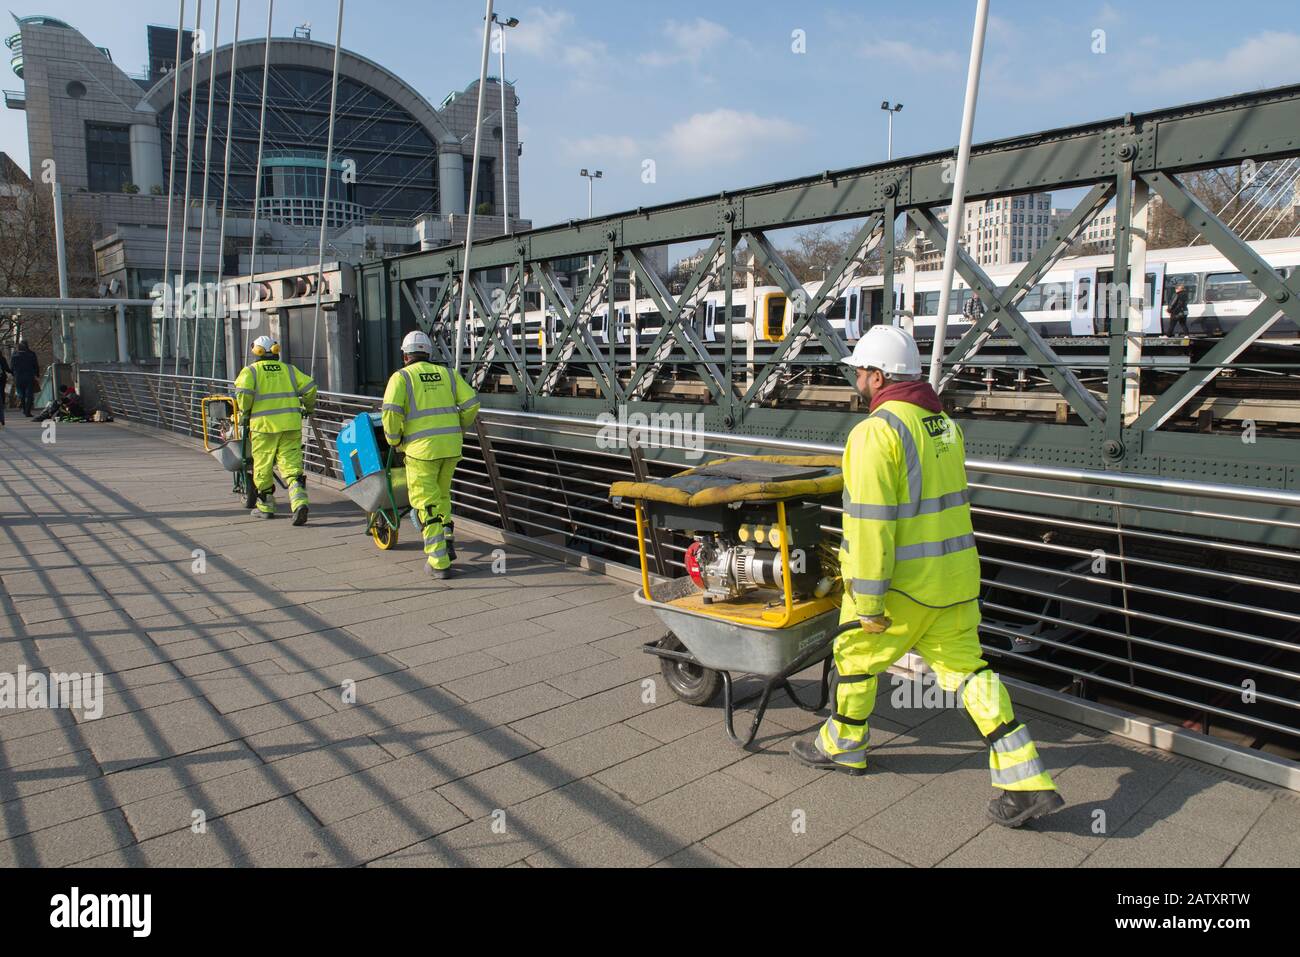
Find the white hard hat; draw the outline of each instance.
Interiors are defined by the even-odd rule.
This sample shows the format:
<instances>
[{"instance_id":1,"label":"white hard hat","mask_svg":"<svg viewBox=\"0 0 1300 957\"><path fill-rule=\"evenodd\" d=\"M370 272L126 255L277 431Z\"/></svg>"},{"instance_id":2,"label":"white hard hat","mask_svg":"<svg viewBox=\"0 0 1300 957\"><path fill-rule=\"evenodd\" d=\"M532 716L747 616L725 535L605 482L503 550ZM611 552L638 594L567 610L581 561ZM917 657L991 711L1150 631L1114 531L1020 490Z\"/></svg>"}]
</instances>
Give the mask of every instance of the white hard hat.
<instances>
[{"instance_id":1,"label":"white hard hat","mask_svg":"<svg viewBox=\"0 0 1300 957\"><path fill-rule=\"evenodd\" d=\"M921 358L916 342L905 330L894 326L878 325L870 328L865 336L860 339L851 355L842 360L844 364L859 368L876 369L889 376L916 376L921 374Z\"/></svg>"},{"instance_id":2,"label":"white hard hat","mask_svg":"<svg viewBox=\"0 0 1300 957\"><path fill-rule=\"evenodd\" d=\"M433 349L432 343L428 336L422 331L414 331L407 335L402 344L402 355L432 355Z\"/></svg>"},{"instance_id":3,"label":"white hard hat","mask_svg":"<svg viewBox=\"0 0 1300 957\"><path fill-rule=\"evenodd\" d=\"M260 357L268 355L274 355L278 356L280 352L280 345L273 337L267 336L261 336L254 341L252 345L252 351L254 355Z\"/></svg>"}]
</instances>

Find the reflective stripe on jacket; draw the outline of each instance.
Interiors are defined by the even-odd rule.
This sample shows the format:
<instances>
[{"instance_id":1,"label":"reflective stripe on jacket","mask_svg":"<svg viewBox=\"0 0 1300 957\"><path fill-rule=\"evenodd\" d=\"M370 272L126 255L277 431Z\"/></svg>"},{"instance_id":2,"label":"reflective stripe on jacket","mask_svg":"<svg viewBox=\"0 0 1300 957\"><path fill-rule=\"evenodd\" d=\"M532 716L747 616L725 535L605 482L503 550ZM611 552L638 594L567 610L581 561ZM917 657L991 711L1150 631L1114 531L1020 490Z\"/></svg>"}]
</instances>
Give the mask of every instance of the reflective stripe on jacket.
<instances>
[{"instance_id":1,"label":"reflective stripe on jacket","mask_svg":"<svg viewBox=\"0 0 1300 957\"><path fill-rule=\"evenodd\" d=\"M886 592L896 590L922 605L942 608L978 598L980 567L971 519L963 437L960 428L944 413L935 414L909 402L887 401L850 433L843 460L844 489L843 540L840 556L842 576L860 618L883 614Z\"/></svg>"},{"instance_id":2,"label":"reflective stripe on jacket","mask_svg":"<svg viewBox=\"0 0 1300 957\"><path fill-rule=\"evenodd\" d=\"M310 377L292 365L277 358L267 358L255 362L242 370L235 383L236 398L241 412L246 416L250 431L262 433L273 433L301 431L303 411L309 414L314 410L318 388Z\"/></svg>"},{"instance_id":3,"label":"reflective stripe on jacket","mask_svg":"<svg viewBox=\"0 0 1300 957\"><path fill-rule=\"evenodd\" d=\"M459 458L462 454L463 434L476 420L481 400L459 373L426 361L413 363L394 374L389 380L383 401L382 418L386 441L411 458L427 461L446 458Z\"/></svg>"}]
</instances>

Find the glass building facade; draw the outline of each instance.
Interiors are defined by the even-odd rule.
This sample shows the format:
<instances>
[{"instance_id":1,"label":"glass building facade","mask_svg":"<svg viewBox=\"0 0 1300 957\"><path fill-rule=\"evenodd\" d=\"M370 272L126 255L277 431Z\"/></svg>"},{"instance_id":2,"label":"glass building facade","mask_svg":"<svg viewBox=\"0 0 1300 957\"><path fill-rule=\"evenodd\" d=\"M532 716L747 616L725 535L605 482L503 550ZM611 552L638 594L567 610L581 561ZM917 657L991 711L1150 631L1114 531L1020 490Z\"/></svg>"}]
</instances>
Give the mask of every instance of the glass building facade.
<instances>
[{"instance_id":1,"label":"glass building facade","mask_svg":"<svg viewBox=\"0 0 1300 957\"><path fill-rule=\"evenodd\" d=\"M405 223L421 215L439 212L437 146L414 117L388 97L344 75L339 84L334 157L338 164L354 163L355 179L341 194L337 177L331 187L331 194L359 207L369 220L389 218ZM271 171L271 185L277 189L275 196L300 199L305 191L319 200L328 135L331 74L301 67L271 66L268 95L265 148L267 157L322 157L313 175L307 167L292 173ZM256 185L262 70L258 68L240 68L236 80L229 208L252 210ZM221 196L230 79L228 74L216 79L210 195ZM194 179L192 195L202 194L203 154L201 135L207 128L208 81L202 77L196 92ZM170 157L171 107L159 113L165 167ZM185 132L189 119L189 92L182 90L178 128ZM181 139L177 179L182 177L185 141Z\"/></svg>"}]
</instances>

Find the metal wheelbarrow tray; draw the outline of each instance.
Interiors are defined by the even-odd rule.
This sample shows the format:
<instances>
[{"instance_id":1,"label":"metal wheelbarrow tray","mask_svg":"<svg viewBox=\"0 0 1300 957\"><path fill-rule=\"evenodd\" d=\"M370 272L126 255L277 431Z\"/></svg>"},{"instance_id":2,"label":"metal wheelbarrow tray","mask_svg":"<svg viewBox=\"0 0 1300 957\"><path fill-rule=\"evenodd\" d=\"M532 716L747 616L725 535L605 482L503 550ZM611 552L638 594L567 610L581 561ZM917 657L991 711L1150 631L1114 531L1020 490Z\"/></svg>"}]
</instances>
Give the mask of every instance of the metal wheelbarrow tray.
<instances>
[{"instance_id":1,"label":"metal wheelbarrow tray","mask_svg":"<svg viewBox=\"0 0 1300 957\"><path fill-rule=\"evenodd\" d=\"M244 466L244 458L241 447L241 443L231 440L210 449L209 453L226 472L237 473L242 471Z\"/></svg>"},{"instance_id":2,"label":"metal wheelbarrow tray","mask_svg":"<svg viewBox=\"0 0 1300 957\"><path fill-rule=\"evenodd\" d=\"M409 507L409 499L405 468L394 468L386 472L379 472L368 475L342 489L343 493L364 511L370 514L393 508L403 510ZM392 485L392 501L389 497L388 484L390 474Z\"/></svg>"},{"instance_id":3,"label":"metal wheelbarrow tray","mask_svg":"<svg viewBox=\"0 0 1300 957\"><path fill-rule=\"evenodd\" d=\"M829 700L832 643L839 633L856 625L838 626L839 609L835 603L807 603L806 617L780 628L764 623L755 613L752 625L702 610L698 589L688 577L652 585L649 600L639 589L634 597L638 603L653 609L671 633L664 638L644 645L644 651L661 659L668 685L689 704L706 705L716 696L716 683L720 681L724 702L724 721L729 738L744 749L752 745L774 690L781 689L803 710L811 712L825 708ZM817 701L811 704L800 700L788 678L819 662L823 664ZM757 699L759 703L747 736L742 739L734 730L734 710ZM764 678L762 690L735 700L732 673ZM719 610L730 607L725 603L718 603Z\"/></svg>"}]
</instances>

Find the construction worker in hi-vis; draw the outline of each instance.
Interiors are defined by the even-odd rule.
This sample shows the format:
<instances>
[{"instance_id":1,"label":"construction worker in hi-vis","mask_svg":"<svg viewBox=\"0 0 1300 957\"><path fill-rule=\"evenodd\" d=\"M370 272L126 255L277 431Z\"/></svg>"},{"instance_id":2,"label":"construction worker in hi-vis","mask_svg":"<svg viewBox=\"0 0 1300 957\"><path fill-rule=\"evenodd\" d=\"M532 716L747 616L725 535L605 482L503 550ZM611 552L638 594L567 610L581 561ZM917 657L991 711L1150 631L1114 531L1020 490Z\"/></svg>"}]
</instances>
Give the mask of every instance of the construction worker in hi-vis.
<instances>
[{"instance_id":1,"label":"construction worker in hi-vis","mask_svg":"<svg viewBox=\"0 0 1300 957\"><path fill-rule=\"evenodd\" d=\"M290 505L294 526L303 526L308 520L309 502L303 463L302 436L303 414L312 415L316 402L318 388L310 376L280 358L281 346L271 336L261 336L253 342L252 351L256 361L241 371L235 383L236 399L250 434L253 463L253 480L257 495L256 507L251 514L266 519L275 518L275 471L278 466L280 475L289 488Z\"/></svg>"},{"instance_id":2,"label":"construction worker in hi-vis","mask_svg":"<svg viewBox=\"0 0 1300 957\"><path fill-rule=\"evenodd\" d=\"M386 441L404 454L409 501L421 526L430 576L440 580L451 576L451 566L456 557L451 497L452 476L462 456L463 434L477 419L480 399L457 371L431 363L432 344L427 334L417 331L407 336L402 345L405 366L389 379L383 400L382 419Z\"/></svg>"},{"instance_id":3,"label":"construction worker in hi-vis","mask_svg":"<svg viewBox=\"0 0 1300 957\"><path fill-rule=\"evenodd\" d=\"M979 640L980 563L973 531L962 431L944 412L936 391L922 378L919 350L911 336L894 326L874 326L844 362L857 369L857 389L870 400L870 416L851 431L843 457L844 492L840 562L845 591L840 623L860 622L861 627L839 636L833 649L836 672L834 710L815 737L796 741L791 751L798 760L813 767L864 775L867 766L868 722L876 701L878 676L913 649L926 661L944 692L956 695L988 746L993 787L1001 793L990 802L987 815L997 823L1013 828L1065 805L1024 724L1016 720L1007 691L983 657Z\"/></svg>"}]
</instances>

